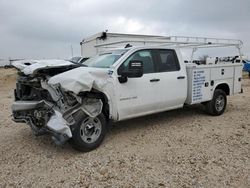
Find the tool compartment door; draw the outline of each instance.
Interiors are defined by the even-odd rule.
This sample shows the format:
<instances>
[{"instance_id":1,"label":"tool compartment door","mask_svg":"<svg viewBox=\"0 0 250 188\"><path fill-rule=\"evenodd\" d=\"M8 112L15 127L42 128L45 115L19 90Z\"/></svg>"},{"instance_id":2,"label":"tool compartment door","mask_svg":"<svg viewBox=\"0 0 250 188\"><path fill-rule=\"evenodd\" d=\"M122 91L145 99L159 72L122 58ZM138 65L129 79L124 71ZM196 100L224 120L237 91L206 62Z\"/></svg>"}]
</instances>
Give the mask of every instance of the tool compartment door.
<instances>
[{"instance_id":1,"label":"tool compartment door","mask_svg":"<svg viewBox=\"0 0 250 188\"><path fill-rule=\"evenodd\" d=\"M242 84L242 66L235 66L234 69L234 81L233 94L236 94L241 92Z\"/></svg>"},{"instance_id":2,"label":"tool compartment door","mask_svg":"<svg viewBox=\"0 0 250 188\"><path fill-rule=\"evenodd\" d=\"M211 90L210 75L210 69L208 68L201 68L193 67L187 69L188 79L188 96L186 102L186 104L194 104L203 102L211 100L212 94Z\"/></svg>"},{"instance_id":3,"label":"tool compartment door","mask_svg":"<svg viewBox=\"0 0 250 188\"><path fill-rule=\"evenodd\" d=\"M225 67L219 67L211 68L211 80L216 80L229 79L233 78L234 72L234 67L230 66L231 67L227 66L228 67L223 66Z\"/></svg>"}]
</instances>

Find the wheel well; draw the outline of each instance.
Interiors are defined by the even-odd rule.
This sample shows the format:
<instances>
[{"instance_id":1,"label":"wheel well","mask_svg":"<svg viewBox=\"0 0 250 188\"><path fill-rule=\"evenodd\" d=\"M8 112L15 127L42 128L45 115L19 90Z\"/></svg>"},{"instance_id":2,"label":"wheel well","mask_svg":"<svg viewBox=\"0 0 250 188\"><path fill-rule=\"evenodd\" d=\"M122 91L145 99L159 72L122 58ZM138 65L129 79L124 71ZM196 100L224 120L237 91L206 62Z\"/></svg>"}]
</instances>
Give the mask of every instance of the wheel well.
<instances>
[{"instance_id":1,"label":"wheel well","mask_svg":"<svg viewBox=\"0 0 250 188\"><path fill-rule=\"evenodd\" d=\"M107 96L103 93L99 91L95 90L93 90L89 92L85 92L78 94L83 97L92 98L101 99L103 103L103 106L102 111L105 116L107 119L108 121L109 117L110 110Z\"/></svg>"},{"instance_id":2,"label":"wheel well","mask_svg":"<svg viewBox=\"0 0 250 188\"><path fill-rule=\"evenodd\" d=\"M109 118L109 116L110 110L107 96L105 94L100 92L101 97L102 95L101 99L103 103L103 110L102 108L103 113L108 121Z\"/></svg>"},{"instance_id":3,"label":"wheel well","mask_svg":"<svg viewBox=\"0 0 250 188\"><path fill-rule=\"evenodd\" d=\"M219 89L223 90L226 94L227 95L231 94L230 93L230 89L228 85L229 84L224 83L223 84L219 84L215 89Z\"/></svg>"}]
</instances>

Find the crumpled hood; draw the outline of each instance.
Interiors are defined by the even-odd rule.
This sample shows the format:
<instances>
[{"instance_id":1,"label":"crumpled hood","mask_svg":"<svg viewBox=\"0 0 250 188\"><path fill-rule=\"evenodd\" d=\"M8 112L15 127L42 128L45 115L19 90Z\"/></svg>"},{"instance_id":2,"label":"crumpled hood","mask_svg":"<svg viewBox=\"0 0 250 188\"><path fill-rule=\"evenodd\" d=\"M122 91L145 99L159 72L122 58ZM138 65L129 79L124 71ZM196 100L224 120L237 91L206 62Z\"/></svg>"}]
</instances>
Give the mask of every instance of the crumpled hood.
<instances>
[{"instance_id":1,"label":"crumpled hood","mask_svg":"<svg viewBox=\"0 0 250 188\"><path fill-rule=\"evenodd\" d=\"M32 65L32 64L36 63L36 60L16 60L18 61L14 61L12 64L14 67L21 71L28 66Z\"/></svg>"},{"instance_id":2,"label":"crumpled hood","mask_svg":"<svg viewBox=\"0 0 250 188\"><path fill-rule=\"evenodd\" d=\"M52 68L60 67L65 66L72 65L74 64L69 61L63 60L20 60L22 61L17 61L12 63L12 65L18 69L26 75L30 75L38 71L38 70Z\"/></svg>"},{"instance_id":3,"label":"crumpled hood","mask_svg":"<svg viewBox=\"0 0 250 188\"><path fill-rule=\"evenodd\" d=\"M57 75L50 78L48 82L48 84L52 85L59 84L63 89L67 91L71 91L77 94L82 91L89 91L93 88L97 89L101 91L102 91L106 84L111 72L109 69L101 68L81 67L74 69Z\"/></svg>"}]
</instances>

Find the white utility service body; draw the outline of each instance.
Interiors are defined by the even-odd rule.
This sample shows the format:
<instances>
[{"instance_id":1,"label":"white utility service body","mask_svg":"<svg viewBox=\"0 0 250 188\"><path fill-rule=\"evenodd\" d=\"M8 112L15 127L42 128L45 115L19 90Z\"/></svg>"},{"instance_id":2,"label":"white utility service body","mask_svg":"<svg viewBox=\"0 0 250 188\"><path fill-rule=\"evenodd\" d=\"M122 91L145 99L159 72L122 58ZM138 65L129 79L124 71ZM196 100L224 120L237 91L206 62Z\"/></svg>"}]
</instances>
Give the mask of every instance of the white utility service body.
<instances>
[{"instance_id":1,"label":"white utility service body","mask_svg":"<svg viewBox=\"0 0 250 188\"><path fill-rule=\"evenodd\" d=\"M217 86L223 84L228 86L228 91L227 95L232 95L240 93L242 88L241 84L242 74L242 63L232 63L228 64L228 63L209 65L198 65L190 63L186 65L188 81L188 93L187 98L185 102L187 104L195 104L200 103L211 100L213 96L214 91Z\"/></svg>"}]
</instances>

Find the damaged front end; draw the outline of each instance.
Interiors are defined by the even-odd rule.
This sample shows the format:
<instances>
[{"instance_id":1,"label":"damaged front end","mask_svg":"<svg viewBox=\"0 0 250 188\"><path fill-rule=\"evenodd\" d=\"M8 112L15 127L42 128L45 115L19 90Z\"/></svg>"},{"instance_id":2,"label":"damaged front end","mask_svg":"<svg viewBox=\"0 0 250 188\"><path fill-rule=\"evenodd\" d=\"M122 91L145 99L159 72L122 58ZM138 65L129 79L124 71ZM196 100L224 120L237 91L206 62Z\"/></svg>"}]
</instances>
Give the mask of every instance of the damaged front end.
<instances>
[{"instance_id":1,"label":"damaged front end","mask_svg":"<svg viewBox=\"0 0 250 188\"><path fill-rule=\"evenodd\" d=\"M41 101L17 101L13 103L12 108L13 116L13 120L16 122L23 123L27 123L31 128L34 134L37 136L43 135L47 133L51 133L53 136L53 138L57 144L62 144L69 139L72 135L70 129L67 125L65 121L61 118L61 114L57 111L53 109L53 104L51 104L43 100Z\"/></svg>"},{"instance_id":2,"label":"damaged front end","mask_svg":"<svg viewBox=\"0 0 250 188\"><path fill-rule=\"evenodd\" d=\"M56 144L61 145L63 144L72 137L72 133L71 128L76 123L77 119L76 120L77 114L82 113L86 114L91 117L95 117L99 115L102 111L103 105L102 100L97 98L92 98L82 97L85 95L77 95L72 92L64 90L59 84L48 84L48 80L56 74L55 71L51 74L51 70L47 70L47 72L40 72L35 75L26 75L20 72L17 82L15 92L15 101L12 106L13 120L16 122L27 123L31 128L35 135L39 136L47 133L52 134L52 137Z\"/></svg>"},{"instance_id":3,"label":"damaged front end","mask_svg":"<svg viewBox=\"0 0 250 188\"><path fill-rule=\"evenodd\" d=\"M52 137L56 144L61 145L65 143L68 139L72 137L71 126L75 124L76 120L75 118L77 113L83 112L91 117L95 117L100 114L103 106L102 101L97 99L83 99L82 103L78 103L64 111L60 111L60 109L53 104L43 100L41 101L15 101L12 106L13 118L14 121L20 123L27 123L31 128L35 135L38 136L43 135L47 133L50 133L54 136Z\"/></svg>"}]
</instances>

